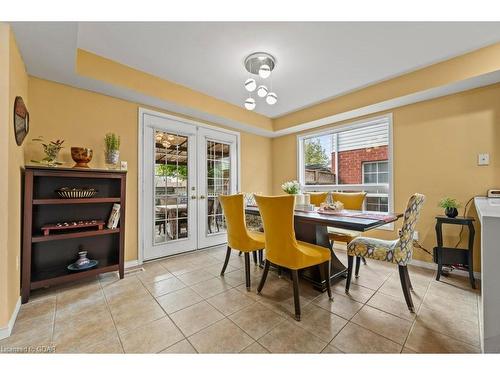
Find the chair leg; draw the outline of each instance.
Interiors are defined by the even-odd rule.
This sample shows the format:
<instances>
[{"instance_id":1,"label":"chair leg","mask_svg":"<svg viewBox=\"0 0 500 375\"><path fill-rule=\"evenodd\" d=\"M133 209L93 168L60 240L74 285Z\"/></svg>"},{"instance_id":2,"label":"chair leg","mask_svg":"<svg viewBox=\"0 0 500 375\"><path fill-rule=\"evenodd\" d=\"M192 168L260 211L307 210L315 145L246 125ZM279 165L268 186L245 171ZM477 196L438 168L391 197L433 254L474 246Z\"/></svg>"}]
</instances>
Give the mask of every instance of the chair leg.
<instances>
[{"instance_id":1,"label":"chair leg","mask_svg":"<svg viewBox=\"0 0 500 375\"><path fill-rule=\"evenodd\" d=\"M408 271L407 266L402 266L400 265L398 266L399 270L399 274L404 296L409 310L413 313L414 311L414 307L412 299L408 282L409 280Z\"/></svg>"},{"instance_id":2,"label":"chair leg","mask_svg":"<svg viewBox=\"0 0 500 375\"><path fill-rule=\"evenodd\" d=\"M280 266L277 266L277 270L278 276L280 279L282 275L282 270Z\"/></svg>"},{"instance_id":3,"label":"chair leg","mask_svg":"<svg viewBox=\"0 0 500 375\"><path fill-rule=\"evenodd\" d=\"M358 278L359 276L360 262L361 264L361 257L356 257L355 272L355 278Z\"/></svg>"},{"instance_id":4,"label":"chair leg","mask_svg":"<svg viewBox=\"0 0 500 375\"><path fill-rule=\"evenodd\" d=\"M241 250L238 255L241 256L243 253Z\"/></svg>"},{"instance_id":5,"label":"chair leg","mask_svg":"<svg viewBox=\"0 0 500 375\"><path fill-rule=\"evenodd\" d=\"M363 264L366 265L367 263L365 257L361 257Z\"/></svg>"},{"instance_id":6,"label":"chair leg","mask_svg":"<svg viewBox=\"0 0 500 375\"><path fill-rule=\"evenodd\" d=\"M253 260L256 265L258 263L257 256L257 251L252 252L253 254Z\"/></svg>"},{"instance_id":7,"label":"chair leg","mask_svg":"<svg viewBox=\"0 0 500 375\"><path fill-rule=\"evenodd\" d=\"M263 260L263 250L259 250L258 253L258 262L259 266L262 266Z\"/></svg>"},{"instance_id":8,"label":"chair leg","mask_svg":"<svg viewBox=\"0 0 500 375\"><path fill-rule=\"evenodd\" d=\"M246 286L247 290L250 290L250 253L245 251L244 256L245 270L245 274Z\"/></svg>"},{"instance_id":9,"label":"chair leg","mask_svg":"<svg viewBox=\"0 0 500 375\"><path fill-rule=\"evenodd\" d=\"M300 299L299 292L299 291L298 270L291 270L292 277L293 283L294 295L295 315L295 320L300 321L301 319Z\"/></svg>"},{"instance_id":10,"label":"chair leg","mask_svg":"<svg viewBox=\"0 0 500 375\"><path fill-rule=\"evenodd\" d=\"M231 252L232 251L230 247L228 246L227 245L227 250L224 264L220 274L222 277L224 274L226 269L230 258Z\"/></svg>"},{"instance_id":11,"label":"chair leg","mask_svg":"<svg viewBox=\"0 0 500 375\"><path fill-rule=\"evenodd\" d=\"M259 285L257 289L257 293L260 294L261 290L262 290L266 280L268 273L270 265L270 261L266 260L264 266L263 274L262 275Z\"/></svg>"},{"instance_id":12,"label":"chair leg","mask_svg":"<svg viewBox=\"0 0 500 375\"><path fill-rule=\"evenodd\" d=\"M345 291L347 295L349 292L350 285L352 276L353 264L354 257L352 256L348 256L348 268L346 282L346 286Z\"/></svg>"},{"instance_id":13,"label":"chair leg","mask_svg":"<svg viewBox=\"0 0 500 375\"><path fill-rule=\"evenodd\" d=\"M408 268L405 274L409 288L410 291L414 291L411 281L408 270Z\"/></svg>"},{"instance_id":14,"label":"chair leg","mask_svg":"<svg viewBox=\"0 0 500 375\"><path fill-rule=\"evenodd\" d=\"M325 262L325 263L318 265L320 273L320 276L322 280L324 279L326 283L326 285L328 296L330 300L333 300L332 296L330 280L329 274L330 276L330 261Z\"/></svg>"}]
</instances>

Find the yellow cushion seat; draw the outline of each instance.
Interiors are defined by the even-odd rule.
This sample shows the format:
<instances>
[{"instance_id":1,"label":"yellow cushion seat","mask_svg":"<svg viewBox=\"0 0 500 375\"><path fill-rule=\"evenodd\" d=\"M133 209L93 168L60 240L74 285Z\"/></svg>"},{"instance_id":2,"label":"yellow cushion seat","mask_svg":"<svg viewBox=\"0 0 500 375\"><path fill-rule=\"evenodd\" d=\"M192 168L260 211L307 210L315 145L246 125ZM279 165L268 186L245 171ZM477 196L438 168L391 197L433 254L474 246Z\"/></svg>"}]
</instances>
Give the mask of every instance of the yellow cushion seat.
<instances>
[{"instance_id":1,"label":"yellow cushion seat","mask_svg":"<svg viewBox=\"0 0 500 375\"><path fill-rule=\"evenodd\" d=\"M330 251L327 248L301 241L297 241L297 248L298 252L296 255L297 259L297 263L295 267L290 267L290 269L300 269L320 264L329 261L331 257Z\"/></svg>"}]
</instances>

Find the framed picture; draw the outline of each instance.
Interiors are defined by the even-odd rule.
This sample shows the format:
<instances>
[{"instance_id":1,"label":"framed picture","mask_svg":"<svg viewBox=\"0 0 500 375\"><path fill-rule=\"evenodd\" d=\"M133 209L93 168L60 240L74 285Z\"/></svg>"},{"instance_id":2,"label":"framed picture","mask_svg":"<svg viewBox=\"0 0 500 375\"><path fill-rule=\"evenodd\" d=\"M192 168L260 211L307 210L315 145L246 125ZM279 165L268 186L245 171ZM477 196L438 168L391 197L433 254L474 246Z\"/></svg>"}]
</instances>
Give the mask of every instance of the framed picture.
<instances>
[{"instance_id":1,"label":"framed picture","mask_svg":"<svg viewBox=\"0 0 500 375\"><path fill-rule=\"evenodd\" d=\"M20 146L23 142L25 138L29 131L29 114L23 100L21 96L16 96L14 104L14 132L17 145Z\"/></svg>"}]
</instances>

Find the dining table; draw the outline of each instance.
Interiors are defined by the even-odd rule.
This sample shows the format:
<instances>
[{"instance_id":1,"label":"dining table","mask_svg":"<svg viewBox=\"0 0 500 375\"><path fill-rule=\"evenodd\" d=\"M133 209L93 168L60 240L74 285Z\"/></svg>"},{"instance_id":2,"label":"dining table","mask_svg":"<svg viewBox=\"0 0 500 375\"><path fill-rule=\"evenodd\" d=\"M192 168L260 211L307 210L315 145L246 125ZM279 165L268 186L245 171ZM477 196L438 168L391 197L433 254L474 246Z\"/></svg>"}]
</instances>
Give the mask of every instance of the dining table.
<instances>
[{"instance_id":1,"label":"dining table","mask_svg":"<svg viewBox=\"0 0 500 375\"><path fill-rule=\"evenodd\" d=\"M330 277L330 282L334 282L347 275L347 268L337 256L333 250L333 244L329 238L328 228L336 228L363 233L378 228L396 221L404 215L397 213L388 213L368 211L343 210L338 212L323 212L317 208L310 211L302 210L294 210L294 229L297 240L306 242L327 248L331 254ZM326 280L321 277L318 267L310 267L302 271L300 275L303 278L311 282L314 288L321 291L326 291ZM246 206L245 213L251 215L260 215L258 207L254 206Z\"/></svg>"}]
</instances>

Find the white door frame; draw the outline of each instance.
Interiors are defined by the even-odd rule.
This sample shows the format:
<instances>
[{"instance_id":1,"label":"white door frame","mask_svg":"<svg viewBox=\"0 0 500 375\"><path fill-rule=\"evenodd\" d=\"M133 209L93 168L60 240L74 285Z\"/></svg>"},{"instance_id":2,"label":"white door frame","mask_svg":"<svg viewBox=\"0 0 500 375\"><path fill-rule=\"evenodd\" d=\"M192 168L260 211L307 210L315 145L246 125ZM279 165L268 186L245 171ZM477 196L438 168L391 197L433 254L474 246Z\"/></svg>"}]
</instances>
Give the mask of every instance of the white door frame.
<instances>
[{"instance_id":1,"label":"white door frame","mask_svg":"<svg viewBox=\"0 0 500 375\"><path fill-rule=\"evenodd\" d=\"M147 115L172 120L203 128L210 129L234 135L237 137L236 151L237 159L237 168L236 191L241 191L241 137L240 132L235 131L193 120L141 107L138 107L138 180L137 180L138 206L137 216L138 222L138 264L142 264L144 260L144 226L146 223L142 220L143 200L143 184L142 182L144 177L143 162L144 115Z\"/></svg>"}]
</instances>

